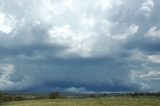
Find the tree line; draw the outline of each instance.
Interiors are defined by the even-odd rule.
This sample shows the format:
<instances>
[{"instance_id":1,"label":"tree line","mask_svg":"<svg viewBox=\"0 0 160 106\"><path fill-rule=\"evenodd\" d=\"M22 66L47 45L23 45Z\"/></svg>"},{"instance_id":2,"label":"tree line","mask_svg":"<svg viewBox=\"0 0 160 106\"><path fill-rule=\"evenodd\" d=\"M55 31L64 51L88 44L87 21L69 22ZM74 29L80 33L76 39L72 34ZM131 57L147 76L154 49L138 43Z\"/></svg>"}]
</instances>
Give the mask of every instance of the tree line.
<instances>
[{"instance_id":1,"label":"tree line","mask_svg":"<svg viewBox=\"0 0 160 106\"><path fill-rule=\"evenodd\" d=\"M41 95L25 94L18 94L20 93L14 94L4 93L0 92L0 102L6 102L17 101L30 100L45 99L65 99L70 97L68 95L64 95L59 92L52 92L47 95ZM95 94L86 94L79 96L73 96L73 98L91 98L104 97L119 96L135 97L145 96L149 96L158 97L160 98L160 93L145 93L139 92L136 92L132 93L107 93L97 94L99 93Z\"/></svg>"}]
</instances>

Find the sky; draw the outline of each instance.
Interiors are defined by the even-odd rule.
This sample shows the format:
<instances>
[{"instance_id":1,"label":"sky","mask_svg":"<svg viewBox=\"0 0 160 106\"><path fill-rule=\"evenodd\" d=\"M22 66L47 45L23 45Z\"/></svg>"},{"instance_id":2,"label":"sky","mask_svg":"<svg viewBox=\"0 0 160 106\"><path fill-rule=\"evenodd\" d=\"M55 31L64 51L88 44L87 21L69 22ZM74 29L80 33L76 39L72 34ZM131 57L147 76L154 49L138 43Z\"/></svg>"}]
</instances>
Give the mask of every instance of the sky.
<instances>
[{"instance_id":1,"label":"sky","mask_svg":"<svg viewBox=\"0 0 160 106\"><path fill-rule=\"evenodd\" d=\"M80 92L131 92L135 91L152 92L156 92L160 91L160 16L159 12L160 8L160 0L83 0L7 0L0 0L0 91L49 91Z\"/></svg>"}]
</instances>

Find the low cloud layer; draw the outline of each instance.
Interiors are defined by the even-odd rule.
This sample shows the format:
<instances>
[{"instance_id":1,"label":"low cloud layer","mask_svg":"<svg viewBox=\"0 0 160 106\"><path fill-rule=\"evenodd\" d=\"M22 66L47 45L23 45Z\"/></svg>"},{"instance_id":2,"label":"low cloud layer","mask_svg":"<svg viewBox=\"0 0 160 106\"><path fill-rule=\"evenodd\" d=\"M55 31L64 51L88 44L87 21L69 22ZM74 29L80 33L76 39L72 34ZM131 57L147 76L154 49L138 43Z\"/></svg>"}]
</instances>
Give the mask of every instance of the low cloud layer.
<instances>
[{"instance_id":1,"label":"low cloud layer","mask_svg":"<svg viewBox=\"0 0 160 106\"><path fill-rule=\"evenodd\" d=\"M134 1L128 0L88 0L84 1L78 0L16 0L12 1L8 0L2 0L0 3L0 90L36 91L51 91L55 90L66 91L84 92L127 91L159 91L160 87L160 41L160 15L158 14L160 7L160 2L157 0L138 0Z\"/></svg>"}]
</instances>

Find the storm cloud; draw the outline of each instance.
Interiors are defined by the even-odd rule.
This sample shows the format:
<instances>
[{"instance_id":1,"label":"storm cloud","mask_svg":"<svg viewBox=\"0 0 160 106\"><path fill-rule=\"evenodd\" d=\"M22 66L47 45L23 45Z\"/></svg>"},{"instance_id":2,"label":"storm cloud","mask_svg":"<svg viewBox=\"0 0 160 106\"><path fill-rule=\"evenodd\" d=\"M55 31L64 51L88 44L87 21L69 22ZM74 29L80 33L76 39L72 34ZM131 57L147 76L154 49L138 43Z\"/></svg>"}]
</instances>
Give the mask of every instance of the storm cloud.
<instances>
[{"instance_id":1,"label":"storm cloud","mask_svg":"<svg viewBox=\"0 0 160 106\"><path fill-rule=\"evenodd\" d=\"M160 91L160 24L160 14L158 14L160 5L159 0L92 0L60 0L16 0L12 1L8 0L1 0L0 3L0 90L31 91L52 91L54 90L80 92L107 92L109 91L114 92L143 91Z\"/></svg>"}]
</instances>

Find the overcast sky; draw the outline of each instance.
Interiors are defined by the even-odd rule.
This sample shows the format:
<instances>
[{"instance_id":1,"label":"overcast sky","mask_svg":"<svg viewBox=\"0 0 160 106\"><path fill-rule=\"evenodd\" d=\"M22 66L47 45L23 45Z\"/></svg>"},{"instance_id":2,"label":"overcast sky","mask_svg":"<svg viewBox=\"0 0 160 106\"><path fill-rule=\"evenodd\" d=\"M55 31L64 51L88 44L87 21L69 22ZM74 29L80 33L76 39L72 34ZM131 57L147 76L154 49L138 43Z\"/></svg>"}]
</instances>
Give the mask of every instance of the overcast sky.
<instances>
[{"instance_id":1,"label":"overcast sky","mask_svg":"<svg viewBox=\"0 0 160 106\"><path fill-rule=\"evenodd\" d=\"M159 12L160 8L160 0L0 0L0 90L2 91L6 90L23 91L55 91L53 90L72 92L118 92L141 91L155 92L160 90L160 16Z\"/></svg>"}]
</instances>

